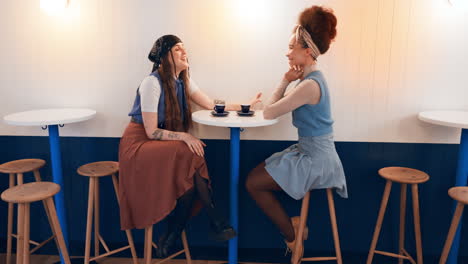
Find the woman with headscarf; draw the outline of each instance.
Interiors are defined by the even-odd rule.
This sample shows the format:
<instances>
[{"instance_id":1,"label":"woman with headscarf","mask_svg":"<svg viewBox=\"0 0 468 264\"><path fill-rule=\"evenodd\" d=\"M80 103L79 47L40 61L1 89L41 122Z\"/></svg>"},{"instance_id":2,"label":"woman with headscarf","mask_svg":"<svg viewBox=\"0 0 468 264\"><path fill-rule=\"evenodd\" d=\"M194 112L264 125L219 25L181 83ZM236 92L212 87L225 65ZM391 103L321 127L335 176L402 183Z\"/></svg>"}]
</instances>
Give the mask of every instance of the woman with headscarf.
<instances>
[{"instance_id":1,"label":"woman with headscarf","mask_svg":"<svg viewBox=\"0 0 468 264\"><path fill-rule=\"evenodd\" d=\"M299 227L299 217L290 218L275 196L273 192L283 191L296 200L302 199L307 192L313 189L335 188L338 194L343 197L347 198L347 186L344 172L341 162L334 145L333 131L329 89L323 73L318 69L317 60L320 55L326 53L336 35L337 20L332 10L318 6L313 6L300 13L298 23L295 27L289 41L289 48L286 55L288 59L290 68L283 76L282 80L266 105L263 114L266 119L276 118L285 114L292 113L293 124L298 130L299 142L282 151L272 155L250 172L246 182L246 187L249 193L262 210L271 220L283 235L287 248L295 250L295 243L300 243L300 255L303 251L303 241L296 241L296 237ZM294 87L286 91L291 82L300 80ZM307 227L304 236L307 232Z\"/></svg>"},{"instance_id":2,"label":"woman with headscarf","mask_svg":"<svg viewBox=\"0 0 468 264\"><path fill-rule=\"evenodd\" d=\"M184 45L178 37L173 35L164 35L155 42L148 56L149 60L154 63L151 74L144 79L137 90L133 107L129 114L131 119L120 141L119 152L120 175L121 223L122 229L145 228L168 217L168 228L166 233L160 237L156 254L160 257L167 257L194 210L194 201L199 200L206 209L210 221L213 239L223 241L233 238L237 233L218 212L212 199L207 168L204 157L204 143L188 132L192 124L190 101L206 109L212 109L219 100L213 100L201 91L189 75L189 65ZM226 104L226 110L240 110L240 105ZM260 93L249 103L254 104L260 101Z\"/></svg>"}]
</instances>

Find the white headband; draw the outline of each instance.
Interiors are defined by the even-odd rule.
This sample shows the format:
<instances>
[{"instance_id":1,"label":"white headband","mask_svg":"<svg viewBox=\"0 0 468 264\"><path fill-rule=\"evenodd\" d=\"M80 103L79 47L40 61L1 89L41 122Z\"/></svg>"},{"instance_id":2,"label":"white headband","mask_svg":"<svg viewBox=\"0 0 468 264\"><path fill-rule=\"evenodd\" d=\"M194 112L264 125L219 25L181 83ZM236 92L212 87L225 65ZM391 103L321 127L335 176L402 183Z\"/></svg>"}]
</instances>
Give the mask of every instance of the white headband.
<instances>
[{"instance_id":1,"label":"white headband","mask_svg":"<svg viewBox=\"0 0 468 264\"><path fill-rule=\"evenodd\" d=\"M311 48L312 52L311 56L312 56L314 60L317 60L318 56L321 54L319 50L313 41L310 35L304 27L298 24L296 24L294 30L295 32L296 42L300 40L302 38L306 44L308 48Z\"/></svg>"}]
</instances>

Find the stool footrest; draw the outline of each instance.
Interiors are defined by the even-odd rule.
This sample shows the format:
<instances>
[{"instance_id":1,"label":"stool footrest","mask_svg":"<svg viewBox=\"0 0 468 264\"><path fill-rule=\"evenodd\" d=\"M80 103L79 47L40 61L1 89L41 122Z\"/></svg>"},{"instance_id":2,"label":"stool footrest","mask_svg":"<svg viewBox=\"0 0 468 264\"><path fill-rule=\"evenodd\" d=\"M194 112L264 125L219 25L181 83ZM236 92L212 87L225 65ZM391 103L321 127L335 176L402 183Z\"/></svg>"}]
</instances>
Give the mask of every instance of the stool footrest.
<instances>
[{"instance_id":1,"label":"stool footrest","mask_svg":"<svg viewBox=\"0 0 468 264\"><path fill-rule=\"evenodd\" d=\"M31 248L30 254L32 254L39 249L49 242L53 240L53 239L57 236L53 235L46 240L41 243L32 249Z\"/></svg>"},{"instance_id":2,"label":"stool footrest","mask_svg":"<svg viewBox=\"0 0 468 264\"><path fill-rule=\"evenodd\" d=\"M104 257L110 256L111 255L122 251L130 248L130 245L126 246L125 246L121 248L108 252L104 254L102 254L98 256L96 256L92 258L90 258L90 261L94 261Z\"/></svg>"},{"instance_id":3,"label":"stool footrest","mask_svg":"<svg viewBox=\"0 0 468 264\"><path fill-rule=\"evenodd\" d=\"M328 261L337 260L337 257L311 257L307 258L302 258L301 261Z\"/></svg>"},{"instance_id":4,"label":"stool footrest","mask_svg":"<svg viewBox=\"0 0 468 264\"><path fill-rule=\"evenodd\" d=\"M98 235L99 239L99 240L102 245L106 251L106 252L110 252L110 249L109 248L100 234Z\"/></svg>"},{"instance_id":5,"label":"stool footrest","mask_svg":"<svg viewBox=\"0 0 468 264\"><path fill-rule=\"evenodd\" d=\"M36 246L40 245L40 243L32 240L29 240L29 243L33 245L37 245ZM11 236L17 239L18 239L18 235L16 234L11 234Z\"/></svg>"},{"instance_id":6,"label":"stool footrest","mask_svg":"<svg viewBox=\"0 0 468 264\"><path fill-rule=\"evenodd\" d=\"M156 264L161 264L167 261L172 259L177 256L184 253L185 252L183 249L179 251L160 261L155 263Z\"/></svg>"},{"instance_id":7,"label":"stool footrest","mask_svg":"<svg viewBox=\"0 0 468 264\"><path fill-rule=\"evenodd\" d=\"M56 235L52 235L52 236L40 243L32 240L29 241L29 243L36 246L32 250L31 248L30 254L34 253L36 251L42 247L56 237L54 236ZM18 235L16 234L11 234L11 236L17 239L18 239Z\"/></svg>"},{"instance_id":8,"label":"stool footrest","mask_svg":"<svg viewBox=\"0 0 468 264\"><path fill-rule=\"evenodd\" d=\"M387 256L397 258L410 260L411 258L411 257L405 254L406 255L402 255L394 253L393 253L382 251L375 250L375 253L378 254Z\"/></svg>"},{"instance_id":9,"label":"stool footrest","mask_svg":"<svg viewBox=\"0 0 468 264\"><path fill-rule=\"evenodd\" d=\"M409 260L412 264L416 264L416 262L407 251L403 248L402 250L404 255L406 255L409 259Z\"/></svg>"}]
</instances>

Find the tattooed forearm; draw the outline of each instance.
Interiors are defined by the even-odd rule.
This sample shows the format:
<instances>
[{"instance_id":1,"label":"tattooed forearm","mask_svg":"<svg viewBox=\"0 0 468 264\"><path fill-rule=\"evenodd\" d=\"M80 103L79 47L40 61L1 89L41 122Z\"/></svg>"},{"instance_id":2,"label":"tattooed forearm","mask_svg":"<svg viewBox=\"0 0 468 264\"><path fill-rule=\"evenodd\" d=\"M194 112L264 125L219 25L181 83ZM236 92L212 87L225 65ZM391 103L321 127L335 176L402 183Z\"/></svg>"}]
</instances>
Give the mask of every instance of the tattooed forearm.
<instances>
[{"instance_id":1,"label":"tattooed forearm","mask_svg":"<svg viewBox=\"0 0 468 264\"><path fill-rule=\"evenodd\" d=\"M158 128L158 129L155 130L152 135L153 135L154 139L157 140L161 140L163 135L163 130Z\"/></svg>"},{"instance_id":2,"label":"tattooed forearm","mask_svg":"<svg viewBox=\"0 0 468 264\"><path fill-rule=\"evenodd\" d=\"M168 138L171 139L176 140L174 139L179 139L179 135L177 133L173 132L168 132Z\"/></svg>"},{"instance_id":3,"label":"tattooed forearm","mask_svg":"<svg viewBox=\"0 0 468 264\"><path fill-rule=\"evenodd\" d=\"M158 128L152 134L154 139L156 140L179 140L180 138L180 137L179 133L171 131ZM165 131L165 135L164 133ZM164 139L163 138L164 136Z\"/></svg>"},{"instance_id":4,"label":"tattooed forearm","mask_svg":"<svg viewBox=\"0 0 468 264\"><path fill-rule=\"evenodd\" d=\"M212 100L214 101L214 104L225 104L225 100L217 99Z\"/></svg>"}]
</instances>

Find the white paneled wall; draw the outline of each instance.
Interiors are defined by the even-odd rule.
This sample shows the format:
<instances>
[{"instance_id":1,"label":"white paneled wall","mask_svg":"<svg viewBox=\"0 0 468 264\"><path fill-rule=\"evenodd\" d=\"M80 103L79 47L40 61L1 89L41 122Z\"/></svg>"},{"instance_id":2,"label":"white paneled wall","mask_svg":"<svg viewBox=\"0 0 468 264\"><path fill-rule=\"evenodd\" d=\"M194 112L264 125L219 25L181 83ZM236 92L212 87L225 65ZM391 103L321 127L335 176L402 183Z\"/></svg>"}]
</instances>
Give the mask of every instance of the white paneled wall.
<instances>
[{"instance_id":1,"label":"white paneled wall","mask_svg":"<svg viewBox=\"0 0 468 264\"><path fill-rule=\"evenodd\" d=\"M128 1L124 0L70 0L70 7L60 16L50 16L39 9L39 0L18 1L4 0L0 4L0 115L33 109L55 107L84 107L96 109L99 113L94 120L65 126L60 132L65 136L119 137L128 121L127 114L133 102L135 91L139 83L150 71L151 64L146 57L156 37L171 33L180 36L189 50L192 76L202 89L212 97L238 102L248 101L256 92L262 91L266 100L287 68L285 55L289 35L300 11L313 4L324 4L334 9L338 19L338 36L328 53L319 59L319 66L327 77L332 94L336 141L388 142L458 142L459 131L422 123L416 117L418 112L427 110L454 109L468 110L468 36L465 32L468 25L467 6L452 7L446 0L341 0L319 1L281 0L175 0L171 1L155 0ZM294 140L297 136L289 116L283 116L279 124L272 127L249 129L241 135L245 139ZM47 135L39 128L15 127L1 123L0 135ZM228 130L201 126L196 126L194 130L201 138L228 138Z\"/></svg>"}]
</instances>

